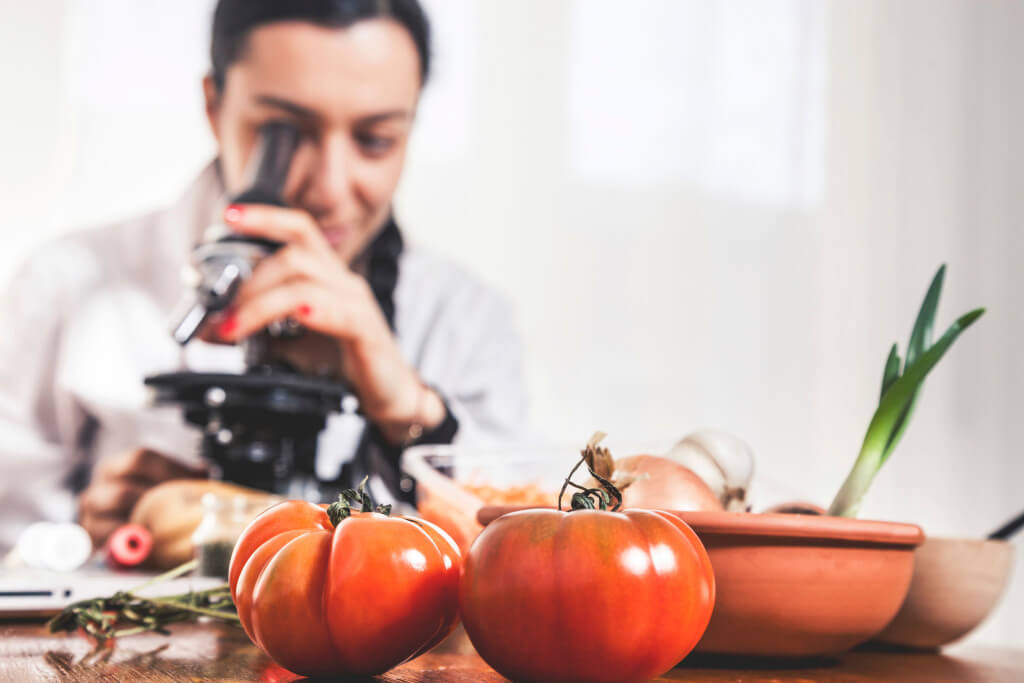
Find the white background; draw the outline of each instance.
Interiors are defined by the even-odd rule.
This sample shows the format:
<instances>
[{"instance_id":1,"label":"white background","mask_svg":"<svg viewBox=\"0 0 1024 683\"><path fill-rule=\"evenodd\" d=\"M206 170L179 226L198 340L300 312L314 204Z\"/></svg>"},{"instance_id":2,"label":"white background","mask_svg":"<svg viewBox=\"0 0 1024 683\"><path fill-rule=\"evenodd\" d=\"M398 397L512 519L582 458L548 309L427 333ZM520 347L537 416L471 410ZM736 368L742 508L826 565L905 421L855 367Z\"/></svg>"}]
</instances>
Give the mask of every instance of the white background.
<instances>
[{"instance_id":1,"label":"white background","mask_svg":"<svg viewBox=\"0 0 1024 683\"><path fill-rule=\"evenodd\" d=\"M398 204L399 221L412 236L460 259L513 298L527 343L533 426L543 436L581 442L600 427L618 444L669 442L702 425L730 429L755 446L761 475L779 489L826 505L851 465L875 405L884 357L892 340L904 345L921 296L939 262L950 264L939 326L978 304L989 313L963 336L929 381L911 428L870 492L861 516L914 521L934 535L983 535L1024 507L1024 460L1019 443L1024 367L1019 348L1024 247L1020 161L1024 156L1023 3L988 0L759 1L433 0L437 67L425 99ZM202 113L199 81L206 68L210 0L0 0L0 81L3 85L0 137L0 282L31 248L59 232L137 213L172 201L214 151ZM1024 646L1024 579L1020 572L996 615L973 636L975 642Z\"/></svg>"}]
</instances>

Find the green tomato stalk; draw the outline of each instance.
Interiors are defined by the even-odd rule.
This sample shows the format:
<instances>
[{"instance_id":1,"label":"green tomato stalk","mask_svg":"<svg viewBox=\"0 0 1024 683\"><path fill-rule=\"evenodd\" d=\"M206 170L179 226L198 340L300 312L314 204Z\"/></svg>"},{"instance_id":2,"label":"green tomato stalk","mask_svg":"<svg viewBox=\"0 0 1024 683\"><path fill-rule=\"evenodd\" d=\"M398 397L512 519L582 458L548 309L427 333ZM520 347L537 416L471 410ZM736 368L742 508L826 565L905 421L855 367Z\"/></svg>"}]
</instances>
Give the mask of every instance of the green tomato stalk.
<instances>
[{"instance_id":1,"label":"green tomato stalk","mask_svg":"<svg viewBox=\"0 0 1024 683\"><path fill-rule=\"evenodd\" d=\"M945 274L945 265L941 265L934 277L919 311L908 343L906 359L900 374L900 360L897 344L893 344L884 367L880 402L870 422L859 454L854 466L828 510L828 515L856 517L862 499L878 471L898 444L912 416L923 381L960 334L985 312L984 308L976 309L958 318L934 345L931 344L933 325Z\"/></svg>"}]
</instances>

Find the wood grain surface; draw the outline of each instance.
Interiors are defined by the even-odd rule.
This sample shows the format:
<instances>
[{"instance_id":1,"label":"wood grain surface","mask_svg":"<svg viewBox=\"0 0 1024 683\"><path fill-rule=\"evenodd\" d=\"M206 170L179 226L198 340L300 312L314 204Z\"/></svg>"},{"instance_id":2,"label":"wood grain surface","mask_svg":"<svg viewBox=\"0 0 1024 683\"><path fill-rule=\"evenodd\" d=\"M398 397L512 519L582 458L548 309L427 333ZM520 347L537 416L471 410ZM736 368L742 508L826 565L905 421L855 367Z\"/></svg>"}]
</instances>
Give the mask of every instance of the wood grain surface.
<instances>
[{"instance_id":1,"label":"wood grain surface","mask_svg":"<svg viewBox=\"0 0 1024 683\"><path fill-rule=\"evenodd\" d=\"M305 680L276 666L251 643L239 628L218 623L174 625L171 637L149 634L127 638L112 647L95 650L92 643L80 635L50 635L40 623L0 623L0 681L248 681L285 682ZM952 654L859 651L832 658L794 662L691 659L656 681L688 681L762 683L778 681L824 681L850 683L873 681L901 681L938 683L949 681L996 683L1024 681L1024 651L998 650L959 650ZM506 681L474 654L435 651L378 677L345 680L412 683L445 681L485 683Z\"/></svg>"}]
</instances>

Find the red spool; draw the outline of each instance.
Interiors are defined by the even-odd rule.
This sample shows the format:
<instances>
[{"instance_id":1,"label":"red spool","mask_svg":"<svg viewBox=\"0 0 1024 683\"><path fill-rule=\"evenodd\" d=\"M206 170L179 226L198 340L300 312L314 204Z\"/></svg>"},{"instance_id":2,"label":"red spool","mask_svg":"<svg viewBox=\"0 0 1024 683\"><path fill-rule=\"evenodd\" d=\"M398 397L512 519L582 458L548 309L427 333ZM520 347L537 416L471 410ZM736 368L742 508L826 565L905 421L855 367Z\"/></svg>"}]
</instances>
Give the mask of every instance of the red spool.
<instances>
[{"instance_id":1,"label":"red spool","mask_svg":"<svg viewBox=\"0 0 1024 683\"><path fill-rule=\"evenodd\" d=\"M128 524L120 527L110 536L106 548L107 561L111 566L125 568L136 567L146 560L152 548L152 538L148 530L138 524Z\"/></svg>"}]
</instances>

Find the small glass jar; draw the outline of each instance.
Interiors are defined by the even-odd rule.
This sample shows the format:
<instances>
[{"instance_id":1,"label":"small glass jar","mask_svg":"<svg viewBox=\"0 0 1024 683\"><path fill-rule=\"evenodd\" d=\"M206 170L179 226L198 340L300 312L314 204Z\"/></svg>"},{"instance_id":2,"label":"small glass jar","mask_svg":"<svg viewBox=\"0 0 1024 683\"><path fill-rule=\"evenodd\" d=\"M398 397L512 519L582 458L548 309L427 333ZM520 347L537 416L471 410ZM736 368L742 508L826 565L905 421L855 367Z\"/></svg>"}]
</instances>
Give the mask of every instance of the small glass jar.
<instances>
[{"instance_id":1,"label":"small glass jar","mask_svg":"<svg viewBox=\"0 0 1024 683\"><path fill-rule=\"evenodd\" d=\"M206 492L201 499L203 514L200 522L192 536L193 551L198 563L197 573L202 576L219 577L227 577L231 553L241 530L235 530L230 507L227 500L213 492Z\"/></svg>"},{"instance_id":2,"label":"small glass jar","mask_svg":"<svg viewBox=\"0 0 1024 683\"><path fill-rule=\"evenodd\" d=\"M281 499L270 495L264 496L235 495L229 497L212 492L208 492L201 497L203 516L192 537L194 555L198 561L197 573L202 576L227 578L231 555L238 538L255 516Z\"/></svg>"}]
</instances>

